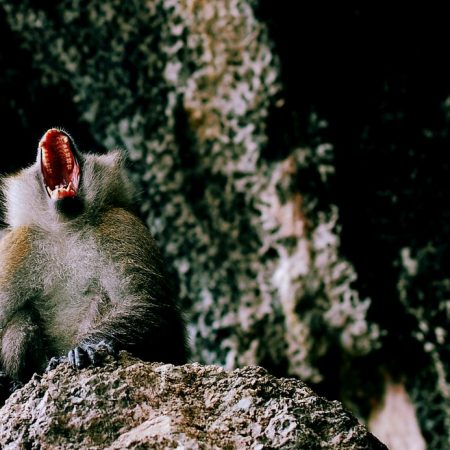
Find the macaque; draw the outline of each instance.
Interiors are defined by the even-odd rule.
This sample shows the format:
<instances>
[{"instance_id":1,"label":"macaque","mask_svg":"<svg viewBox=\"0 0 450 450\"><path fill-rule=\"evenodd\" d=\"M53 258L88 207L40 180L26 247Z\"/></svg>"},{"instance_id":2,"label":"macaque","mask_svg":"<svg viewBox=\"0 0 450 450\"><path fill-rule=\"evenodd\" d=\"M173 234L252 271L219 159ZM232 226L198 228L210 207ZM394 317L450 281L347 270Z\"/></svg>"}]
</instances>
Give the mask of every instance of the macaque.
<instances>
[{"instance_id":1,"label":"macaque","mask_svg":"<svg viewBox=\"0 0 450 450\"><path fill-rule=\"evenodd\" d=\"M101 155L80 153L70 135L56 128L47 131L39 142L37 161L31 166L1 181L5 219L8 226L0 242L0 387L8 382L13 386L28 380L34 372L43 372L52 357L66 356L71 365L79 369L100 363L100 354L113 354L123 349L144 360L180 364L186 362L186 349L184 325L162 260L154 240L144 225L132 212L134 192L123 168L123 157L117 150Z\"/></svg>"}]
</instances>

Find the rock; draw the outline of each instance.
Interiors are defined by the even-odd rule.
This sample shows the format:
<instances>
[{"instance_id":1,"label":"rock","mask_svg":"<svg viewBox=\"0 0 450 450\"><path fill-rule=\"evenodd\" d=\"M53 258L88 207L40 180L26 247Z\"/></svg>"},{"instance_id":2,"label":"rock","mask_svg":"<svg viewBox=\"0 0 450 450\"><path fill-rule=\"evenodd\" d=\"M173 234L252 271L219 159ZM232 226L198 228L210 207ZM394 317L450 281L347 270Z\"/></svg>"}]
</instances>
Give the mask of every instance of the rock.
<instances>
[{"instance_id":1,"label":"rock","mask_svg":"<svg viewBox=\"0 0 450 450\"><path fill-rule=\"evenodd\" d=\"M76 371L67 364L62 364L42 377L35 375L27 385L13 394L0 411L0 420L3 425L0 434L0 449L74 449L78 448L101 449L147 448L234 449L296 448L301 449L386 449L376 438L336 401L329 401L318 396L302 382L296 379L276 378L260 367L247 367L229 372L218 366L206 366L196 363L178 366L142 362L122 352L117 360L111 358L105 366Z\"/></svg>"}]
</instances>

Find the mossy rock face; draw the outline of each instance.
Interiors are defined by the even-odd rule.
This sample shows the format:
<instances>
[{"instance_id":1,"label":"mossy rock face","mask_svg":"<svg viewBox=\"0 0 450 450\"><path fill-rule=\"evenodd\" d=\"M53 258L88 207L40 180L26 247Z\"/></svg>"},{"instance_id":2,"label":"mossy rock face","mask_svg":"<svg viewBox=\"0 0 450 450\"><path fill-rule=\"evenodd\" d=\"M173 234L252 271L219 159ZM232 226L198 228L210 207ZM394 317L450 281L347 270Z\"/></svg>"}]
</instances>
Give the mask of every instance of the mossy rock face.
<instances>
[{"instance_id":1,"label":"mossy rock face","mask_svg":"<svg viewBox=\"0 0 450 450\"><path fill-rule=\"evenodd\" d=\"M146 2L110 0L103 2L16 2L0 0L1 64L9 69L0 73L0 106L6 130L4 145L8 150L2 173L32 161L39 136L51 126L64 126L84 149L127 148L130 159L130 172L141 188L141 213L163 249L188 317L193 359L233 367L259 363L278 375L297 375L367 416L372 399L381 394L385 373L405 383L415 404L431 449L439 449L448 437L448 329L450 204L446 193L449 168L447 152L449 113L448 71L441 62L439 40L411 41L409 48L394 39L394 28L406 22L398 10L391 13L382 40L369 17L381 18L368 6L361 9L303 6L301 14L267 1L228 0L221 2L154 0ZM416 20L425 13L411 12Z\"/></svg>"}]
</instances>

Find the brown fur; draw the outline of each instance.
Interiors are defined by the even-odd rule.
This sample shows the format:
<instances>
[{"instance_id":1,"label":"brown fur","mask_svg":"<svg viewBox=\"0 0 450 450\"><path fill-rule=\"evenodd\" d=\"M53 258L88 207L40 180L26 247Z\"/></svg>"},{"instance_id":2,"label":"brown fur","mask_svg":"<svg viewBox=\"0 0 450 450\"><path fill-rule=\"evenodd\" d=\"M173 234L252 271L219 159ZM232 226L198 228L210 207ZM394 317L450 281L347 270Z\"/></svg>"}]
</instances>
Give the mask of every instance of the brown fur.
<instances>
[{"instance_id":1,"label":"brown fur","mask_svg":"<svg viewBox=\"0 0 450 450\"><path fill-rule=\"evenodd\" d=\"M0 284L7 283L12 280L19 268L23 266L24 262L31 251L31 245L30 241L31 235L30 227L23 226L8 232L0 242L0 254L6 255L3 261L3 265L0 269Z\"/></svg>"}]
</instances>

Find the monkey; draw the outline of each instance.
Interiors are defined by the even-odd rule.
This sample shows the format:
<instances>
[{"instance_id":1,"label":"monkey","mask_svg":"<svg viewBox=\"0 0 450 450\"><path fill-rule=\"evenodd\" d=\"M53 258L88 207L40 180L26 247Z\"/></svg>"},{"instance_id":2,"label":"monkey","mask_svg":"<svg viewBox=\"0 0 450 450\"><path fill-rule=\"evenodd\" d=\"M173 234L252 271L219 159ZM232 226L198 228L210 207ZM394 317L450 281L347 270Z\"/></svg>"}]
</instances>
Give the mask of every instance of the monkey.
<instances>
[{"instance_id":1,"label":"monkey","mask_svg":"<svg viewBox=\"0 0 450 450\"><path fill-rule=\"evenodd\" d=\"M0 242L0 385L9 379L12 384L26 382L35 372L42 373L51 361L58 363L60 356L77 369L98 364L102 353L116 354L118 350L126 350L143 360L179 364L185 363L187 356L184 322L163 260L152 235L134 212L134 189L125 171L123 153L116 150L103 154L81 153L71 136L60 128L51 128L41 137L35 163L14 175L6 176L1 182L2 201L7 227Z\"/></svg>"}]
</instances>

